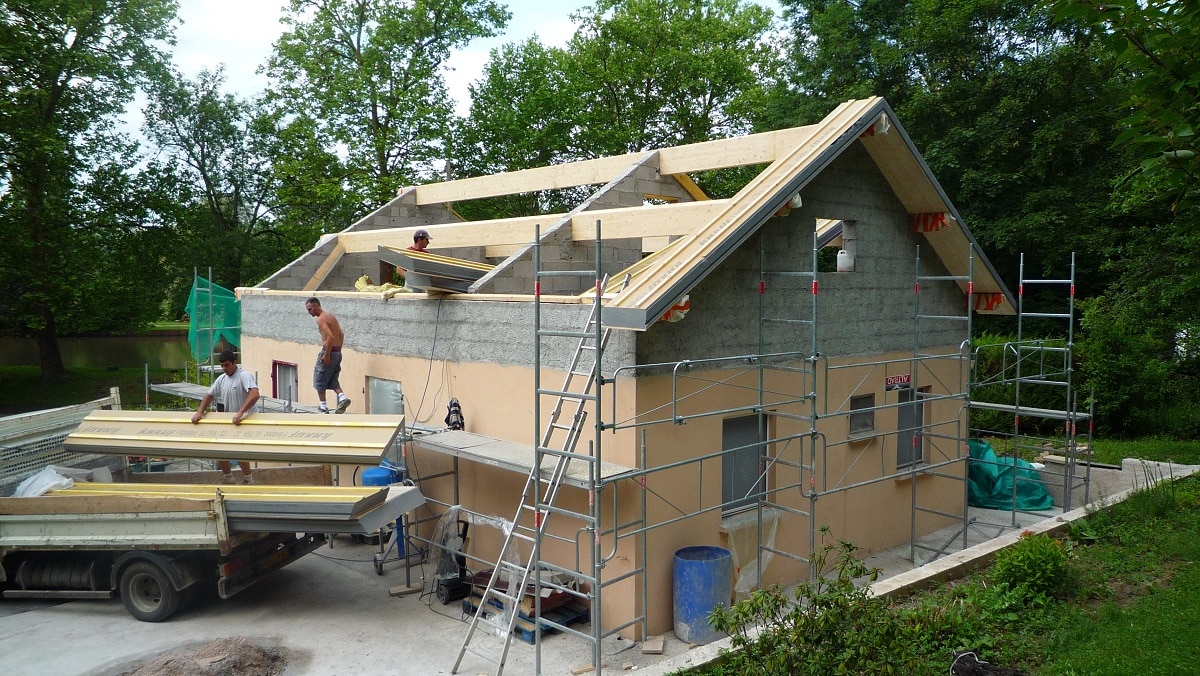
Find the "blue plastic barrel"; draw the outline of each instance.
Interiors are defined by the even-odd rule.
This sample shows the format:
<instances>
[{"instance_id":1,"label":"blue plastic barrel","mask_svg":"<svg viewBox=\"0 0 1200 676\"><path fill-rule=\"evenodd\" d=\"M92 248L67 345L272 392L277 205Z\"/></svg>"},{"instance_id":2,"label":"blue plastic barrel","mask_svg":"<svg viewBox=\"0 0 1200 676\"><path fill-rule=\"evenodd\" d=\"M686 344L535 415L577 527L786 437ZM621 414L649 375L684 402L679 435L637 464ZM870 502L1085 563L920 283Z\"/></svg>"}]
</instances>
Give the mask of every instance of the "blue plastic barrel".
<instances>
[{"instance_id":1,"label":"blue plastic barrel","mask_svg":"<svg viewBox=\"0 0 1200 676\"><path fill-rule=\"evenodd\" d=\"M707 616L717 606L728 607L732 591L732 555L727 549L711 546L694 546L681 549L675 553L673 587L674 632L680 640L693 644L704 644L720 638L724 635L708 625Z\"/></svg>"},{"instance_id":2,"label":"blue plastic barrel","mask_svg":"<svg viewBox=\"0 0 1200 676\"><path fill-rule=\"evenodd\" d=\"M399 477L396 471L387 467L380 466L365 468L361 474L361 482L363 486L385 486L399 481Z\"/></svg>"}]
</instances>

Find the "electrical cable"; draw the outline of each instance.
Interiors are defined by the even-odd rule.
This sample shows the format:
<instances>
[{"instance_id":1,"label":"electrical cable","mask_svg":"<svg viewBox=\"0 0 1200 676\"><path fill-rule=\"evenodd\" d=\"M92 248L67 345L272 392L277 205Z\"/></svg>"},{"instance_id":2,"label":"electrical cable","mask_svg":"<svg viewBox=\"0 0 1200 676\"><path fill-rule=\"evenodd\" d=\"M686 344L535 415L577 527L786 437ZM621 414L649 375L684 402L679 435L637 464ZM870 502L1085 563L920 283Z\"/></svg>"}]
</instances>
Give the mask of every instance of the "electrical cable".
<instances>
[{"instance_id":1,"label":"electrical cable","mask_svg":"<svg viewBox=\"0 0 1200 676\"><path fill-rule=\"evenodd\" d=\"M421 400L414 415L415 422L428 422L428 420L422 420L420 416L423 408L432 373L432 368L434 361L434 355L436 351L437 339L440 326L440 315L444 299L444 295L439 297L435 321L434 329L428 361L428 369ZM432 410L430 415L433 415Z\"/></svg>"}]
</instances>

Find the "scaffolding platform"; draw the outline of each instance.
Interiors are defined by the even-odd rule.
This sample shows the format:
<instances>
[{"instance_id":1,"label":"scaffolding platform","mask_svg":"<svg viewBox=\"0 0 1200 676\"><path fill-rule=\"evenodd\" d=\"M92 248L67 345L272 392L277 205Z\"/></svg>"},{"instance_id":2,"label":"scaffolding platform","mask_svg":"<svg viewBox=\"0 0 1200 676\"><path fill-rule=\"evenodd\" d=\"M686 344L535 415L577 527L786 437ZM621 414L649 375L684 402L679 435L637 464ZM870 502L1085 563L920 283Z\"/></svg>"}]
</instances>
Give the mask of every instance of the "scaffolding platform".
<instances>
[{"instance_id":1,"label":"scaffolding platform","mask_svg":"<svg viewBox=\"0 0 1200 676\"><path fill-rule=\"evenodd\" d=\"M412 442L417 448L448 455L527 475L532 471L535 454L533 446L516 443L459 430L449 430L436 433L412 436ZM563 479L564 484L586 489L592 485L588 470L588 462L582 461L570 464ZM613 480L635 469L609 462L600 462L600 478L601 482ZM552 468L543 468L543 474L548 480Z\"/></svg>"}]
</instances>

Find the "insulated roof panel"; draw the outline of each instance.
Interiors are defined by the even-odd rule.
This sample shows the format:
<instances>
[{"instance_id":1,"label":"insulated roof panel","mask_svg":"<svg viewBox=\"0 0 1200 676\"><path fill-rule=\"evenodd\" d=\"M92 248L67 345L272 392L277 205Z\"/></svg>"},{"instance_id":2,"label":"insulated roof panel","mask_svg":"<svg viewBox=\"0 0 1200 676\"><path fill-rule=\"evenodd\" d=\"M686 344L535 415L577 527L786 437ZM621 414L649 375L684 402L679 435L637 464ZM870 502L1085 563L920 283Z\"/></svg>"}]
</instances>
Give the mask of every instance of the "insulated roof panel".
<instances>
[{"instance_id":1,"label":"insulated roof panel","mask_svg":"<svg viewBox=\"0 0 1200 676\"><path fill-rule=\"evenodd\" d=\"M229 459L253 461L376 464L400 434L404 421L403 416L388 415L255 413L243 419L240 425L232 425L232 413L209 413L197 425L191 422L192 412L134 411L93 411L64 442L64 448L70 452L186 458Z\"/></svg>"}]
</instances>

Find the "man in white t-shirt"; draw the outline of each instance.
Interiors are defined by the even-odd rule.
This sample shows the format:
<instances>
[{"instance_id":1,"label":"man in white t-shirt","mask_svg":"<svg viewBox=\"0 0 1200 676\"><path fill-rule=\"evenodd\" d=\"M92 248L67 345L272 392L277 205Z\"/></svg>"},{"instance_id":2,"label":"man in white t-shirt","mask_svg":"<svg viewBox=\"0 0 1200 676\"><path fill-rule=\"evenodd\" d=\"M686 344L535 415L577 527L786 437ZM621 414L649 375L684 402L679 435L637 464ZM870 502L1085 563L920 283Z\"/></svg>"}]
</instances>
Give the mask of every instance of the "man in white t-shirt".
<instances>
[{"instance_id":1,"label":"man in white t-shirt","mask_svg":"<svg viewBox=\"0 0 1200 676\"><path fill-rule=\"evenodd\" d=\"M231 351L225 350L219 356L219 362L223 372L213 383L208 392L201 401L197 410L191 420L193 424L198 424L205 414L210 404L215 400L218 412L234 412L233 424L238 426L247 414L258 410L259 390L254 376L237 365L235 356ZM224 476L224 482L228 484L235 483L230 462L222 459L218 464ZM250 484L254 483L252 472L249 462L239 460L238 464L242 471L244 483Z\"/></svg>"}]
</instances>

